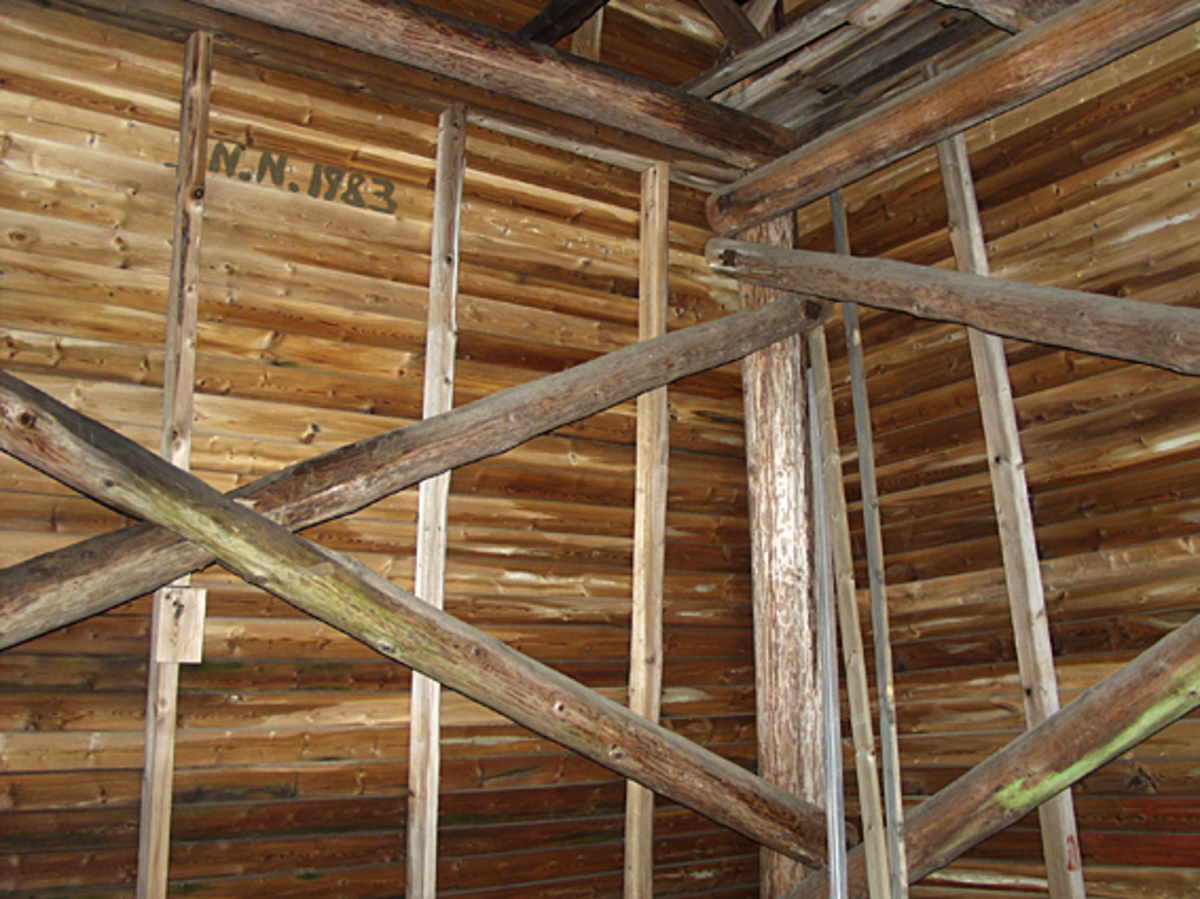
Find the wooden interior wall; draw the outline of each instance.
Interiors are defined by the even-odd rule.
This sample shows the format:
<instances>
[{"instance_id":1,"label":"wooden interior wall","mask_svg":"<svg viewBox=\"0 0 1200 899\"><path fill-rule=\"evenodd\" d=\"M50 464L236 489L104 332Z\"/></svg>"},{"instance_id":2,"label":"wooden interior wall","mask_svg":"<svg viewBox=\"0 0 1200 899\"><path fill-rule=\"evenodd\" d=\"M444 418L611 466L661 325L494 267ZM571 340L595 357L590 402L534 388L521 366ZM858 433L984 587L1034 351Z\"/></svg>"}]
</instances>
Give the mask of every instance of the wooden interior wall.
<instances>
[{"instance_id":1,"label":"wooden interior wall","mask_svg":"<svg viewBox=\"0 0 1200 899\"><path fill-rule=\"evenodd\" d=\"M864 339L883 518L905 800L916 803L1013 738L1023 728L1022 703L966 330L894 314L864 314ZM1063 703L1200 611L1197 550L1200 533L1200 383L1183 375L1041 346L1009 342L1007 349L1031 491ZM1043 99L977 128L967 135L994 275L1156 302L1200 306L1200 198L1195 187L1200 163L1200 30L1188 29ZM1200 718L1193 714L1086 779L1074 791L1089 896L1181 897L1200 891ZM940 176L932 150L846 189L853 252L953 268ZM913 890L912 896L1032 896L1046 893L1035 817L1031 817ZM843 456L855 470L849 382L843 348L834 349ZM833 250L827 203L800 211L799 246ZM856 553L864 555L859 505ZM856 474L849 489L858 501Z\"/></svg>"},{"instance_id":2,"label":"wooden interior wall","mask_svg":"<svg viewBox=\"0 0 1200 899\"><path fill-rule=\"evenodd\" d=\"M226 490L286 464L420 418L435 119L218 57L213 89L193 469ZM157 442L182 47L11 2L0 13L0 365L153 449ZM409 672L215 567L197 577L209 591L204 664L182 670L171 876L173 895L400 896L403 892ZM612 696L623 696L627 675L634 448L633 403L453 474L446 609ZM471 129L468 148L456 403L460 404L636 341L639 175ZM132 897L136 858L149 603L144 599L0 653L0 889L17 896ZM754 716L745 487L738 370L734 366L672 387L663 723L742 763L754 763ZM624 784L616 777L452 694L445 697L440 890L477 897L617 896L621 889ZM0 564L10 564L123 523L122 518L5 457L0 458ZM756 896L758 848L689 812L661 803L656 826L659 893ZM737 306L733 286L706 274L703 196L673 191L671 328L706 320ZM411 587L416 489L309 534Z\"/></svg>"}]
</instances>

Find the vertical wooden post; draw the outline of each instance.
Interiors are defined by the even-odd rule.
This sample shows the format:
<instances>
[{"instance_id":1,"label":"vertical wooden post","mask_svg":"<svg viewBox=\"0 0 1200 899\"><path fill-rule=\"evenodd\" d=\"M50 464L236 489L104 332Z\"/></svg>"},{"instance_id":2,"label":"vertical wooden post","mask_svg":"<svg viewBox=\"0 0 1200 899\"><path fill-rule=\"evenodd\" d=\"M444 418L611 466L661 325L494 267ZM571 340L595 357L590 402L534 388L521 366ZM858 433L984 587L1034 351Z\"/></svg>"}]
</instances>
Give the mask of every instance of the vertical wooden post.
<instances>
[{"instance_id":1,"label":"vertical wooden post","mask_svg":"<svg viewBox=\"0 0 1200 899\"><path fill-rule=\"evenodd\" d=\"M829 899L845 899L847 883L847 864L841 723L837 657L837 618L832 580L833 576L827 528L818 524L813 530L814 601L818 628L818 666L821 676L821 696L823 720L829 887ZM819 523L827 521L821 463L822 456L820 428L809 427L812 521ZM807 378L807 400L809 410L816 407L813 379Z\"/></svg>"},{"instance_id":2,"label":"vertical wooden post","mask_svg":"<svg viewBox=\"0 0 1200 899\"><path fill-rule=\"evenodd\" d=\"M969 328L971 352L974 365L1013 622L1027 722L1031 729L1059 710L1059 699L1033 521L1005 353L1002 338ZM939 143L937 148L949 209L950 232L959 271L984 275L990 272L965 141L961 133ZM1048 882L1052 899L1081 899L1086 896L1072 795L1068 788L1043 804L1039 810Z\"/></svg>"},{"instance_id":3,"label":"vertical wooden post","mask_svg":"<svg viewBox=\"0 0 1200 899\"><path fill-rule=\"evenodd\" d=\"M630 710L656 723L660 715L662 679L662 598L665 562L665 526L669 444L667 389L663 387L637 397L637 452L629 700ZM642 178L639 283L639 336L642 341L666 334L669 233L669 164L659 163L647 170ZM624 896L628 899L647 899L653 895L653 837L654 793L634 781L627 781Z\"/></svg>"},{"instance_id":4,"label":"vertical wooden post","mask_svg":"<svg viewBox=\"0 0 1200 899\"><path fill-rule=\"evenodd\" d=\"M201 237L204 205L207 136L212 67L212 35L197 31L186 42L182 89L175 215L169 287L160 452L163 458L184 470L190 466ZM204 593L191 589L189 575L156 592L153 604L145 734L145 755L140 808L138 867L136 894L139 899L159 899L166 896L168 872L179 662L198 661L203 639Z\"/></svg>"},{"instance_id":5,"label":"vertical wooden post","mask_svg":"<svg viewBox=\"0 0 1200 899\"><path fill-rule=\"evenodd\" d=\"M834 577L846 675L846 690L850 708L859 798L863 823L862 834L867 853L868 875L871 899L887 899L890 888L880 792L878 778L861 628L855 591L853 561L826 341L823 326L808 333L808 345L816 406L813 412L821 432L823 489L825 498L825 523L829 527L834 567Z\"/></svg>"},{"instance_id":6,"label":"vertical wooden post","mask_svg":"<svg viewBox=\"0 0 1200 899\"><path fill-rule=\"evenodd\" d=\"M886 822L886 832L892 899L908 899L908 886L903 831L903 802L895 708L889 620L884 571L884 554L878 492L876 481L872 431L858 306L854 303L842 303L847 348L860 474L875 655ZM830 194L836 249L842 255L851 254L846 213L842 192L838 190Z\"/></svg>"},{"instance_id":7,"label":"vertical wooden post","mask_svg":"<svg viewBox=\"0 0 1200 899\"><path fill-rule=\"evenodd\" d=\"M811 599L810 534L805 477L805 397L801 341L791 337L744 359L742 368L751 525L759 775L814 804L820 804L824 781L820 690L816 662L816 625ZM762 853L761 894L764 899L780 896L804 878L804 867L765 848ZM791 217L783 217L746 232L743 239L791 247L794 231ZM743 283L739 287L742 308L758 308L776 298L780 292Z\"/></svg>"},{"instance_id":8,"label":"vertical wooden post","mask_svg":"<svg viewBox=\"0 0 1200 899\"><path fill-rule=\"evenodd\" d=\"M432 234L423 416L429 418L452 409L453 401L461 207L465 165L466 109L459 103L444 111L439 121ZM406 892L407 899L434 899L436 888L438 797L440 766L440 683L418 672L413 672L411 697ZM450 472L422 481L419 488L414 594L439 610L443 605Z\"/></svg>"},{"instance_id":9,"label":"vertical wooden post","mask_svg":"<svg viewBox=\"0 0 1200 899\"><path fill-rule=\"evenodd\" d=\"M571 54L596 62L600 62L602 27L603 29L604 6L601 7L572 34Z\"/></svg>"}]
</instances>

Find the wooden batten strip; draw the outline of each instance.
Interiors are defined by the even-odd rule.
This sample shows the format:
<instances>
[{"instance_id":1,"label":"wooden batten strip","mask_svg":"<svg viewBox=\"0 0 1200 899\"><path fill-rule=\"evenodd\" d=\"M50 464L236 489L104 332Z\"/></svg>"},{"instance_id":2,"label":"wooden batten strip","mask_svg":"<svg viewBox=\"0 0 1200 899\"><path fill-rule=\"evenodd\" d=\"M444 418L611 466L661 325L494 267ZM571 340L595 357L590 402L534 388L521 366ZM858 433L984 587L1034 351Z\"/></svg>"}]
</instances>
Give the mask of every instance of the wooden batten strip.
<instances>
[{"instance_id":1,"label":"wooden batten strip","mask_svg":"<svg viewBox=\"0 0 1200 899\"><path fill-rule=\"evenodd\" d=\"M733 361L791 334L801 333L828 315L824 306L788 296L762 309L739 313L630 347L445 413L291 465L230 495L289 528L298 529L351 512L431 476L513 448L538 435L685 376ZM211 562L212 555L167 531L144 524L103 535L0 571L0 647L9 646L106 610Z\"/></svg>"},{"instance_id":2,"label":"wooden batten strip","mask_svg":"<svg viewBox=\"0 0 1200 899\"><path fill-rule=\"evenodd\" d=\"M890 876L872 723L864 647L854 581L854 565L826 340L823 327L814 329L807 336L816 407L812 412L821 431L822 458L821 462L826 518L833 561L835 590L842 644L859 798L863 823L863 841L867 855L871 899L887 899L890 895Z\"/></svg>"},{"instance_id":3,"label":"wooden batten strip","mask_svg":"<svg viewBox=\"0 0 1200 899\"><path fill-rule=\"evenodd\" d=\"M1124 299L950 271L880 258L839 257L834 254L766 247L752 242L713 238L706 247L709 263L717 271L762 285L807 292L826 298L904 312L920 318L961 323L994 334L1153 365L1190 375L1200 375L1200 310Z\"/></svg>"},{"instance_id":4,"label":"wooden batten strip","mask_svg":"<svg viewBox=\"0 0 1200 899\"><path fill-rule=\"evenodd\" d=\"M701 6L713 21L726 39L736 52L744 52L762 41L762 34L750 20L741 6L731 0L698 0Z\"/></svg>"},{"instance_id":5,"label":"wooden batten strip","mask_svg":"<svg viewBox=\"0 0 1200 899\"><path fill-rule=\"evenodd\" d=\"M88 419L7 374L0 371L0 448L108 505L171 528L218 556L228 569L371 646L623 776L632 778L756 841L817 867L825 858L825 822L822 810L752 775L742 767L644 719L503 643L424 603L360 563L322 549L161 460L93 419Z\"/></svg>"},{"instance_id":6,"label":"wooden batten strip","mask_svg":"<svg viewBox=\"0 0 1200 899\"><path fill-rule=\"evenodd\" d=\"M427 418L448 412L453 406L457 336L457 298L462 197L466 162L466 108L457 103L440 116L435 177L423 414ZM406 892L407 899L434 899L437 890L438 800L440 773L440 684L419 672L412 673L409 795L407 819ZM419 488L414 591L418 598L441 610L444 601L450 475L449 471L422 481Z\"/></svg>"},{"instance_id":7,"label":"wooden batten strip","mask_svg":"<svg viewBox=\"0 0 1200 899\"><path fill-rule=\"evenodd\" d=\"M709 196L708 214L715 231L728 236L798 208L944 138L1046 93L1200 18L1199 0L1146 0L1132 5L1124 0L1082 0L1068 10L1000 44L954 70L950 70L767 165Z\"/></svg>"},{"instance_id":8,"label":"wooden batten strip","mask_svg":"<svg viewBox=\"0 0 1200 899\"><path fill-rule=\"evenodd\" d=\"M820 680L823 725L828 866L830 880L829 899L845 899L847 850L844 838L845 812L840 695L837 655L837 613L834 594L831 552L828 527L813 527L814 603L816 607L818 634L818 669ZM809 426L809 466L811 473L811 505L813 521L827 522L822 466L819 461L823 459L820 428ZM807 380L807 400L809 409L817 408L813 378Z\"/></svg>"},{"instance_id":9,"label":"wooden batten strip","mask_svg":"<svg viewBox=\"0 0 1200 899\"><path fill-rule=\"evenodd\" d=\"M212 77L213 35L196 31L186 40L180 108L180 135L174 227L168 301L163 401L163 420L160 450L162 457L183 470L189 469L192 442L201 240L206 179L207 138ZM203 639L203 593L190 587L190 575L186 574L155 593L152 612L151 658L149 662L145 730L145 758L140 816L136 896L140 899L163 899L167 890L180 661L198 662Z\"/></svg>"},{"instance_id":10,"label":"wooden batten strip","mask_svg":"<svg viewBox=\"0 0 1200 899\"><path fill-rule=\"evenodd\" d=\"M750 520L758 750L758 769L762 777L809 801L819 804L824 780L819 683L817 676L815 619L809 598L811 594L810 552L811 524L806 518L804 467L805 392L800 339L791 338L746 357L742 366ZM761 863L762 896L776 897L799 882L805 872L791 860L763 849ZM790 247L793 235L790 218L780 218L752 230L748 239ZM779 293L749 284L738 285L742 308L755 309L776 299Z\"/></svg>"},{"instance_id":11,"label":"wooden batten strip","mask_svg":"<svg viewBox=\"0 0 1200 899\"><path fill-rule=\"evenodd\" d=\"M903 801L896 717L892 658L885 574L884 550L878 490L875 475L875 458L861 328L857 303L843 303L843 315L860 477L875 658L880 727L880 740L886 821L885 825L892 898L907 899L908 894L903 833ZM830 196L837 253L851 255L845 204L840 189Z\"/></svg>"},{"instance_id":12,"label":"wooden batten strip","mask_svg":"<svg viewBox=\"0 0 1200 899\"><path fill-rule=\"evenodd\" d=\"M638 396L633 578L629 691L629 709L655 723L660 716L663 674L663 590L665 571L665 540L669 444L667 391L665 387ZM639 314L642 341L665 335L668 303L669 208L670 164L661 163L648 170L643 177ZM654 794L631 780L626 794L624 895L631 899L653 896L654 852Z\"/></svg>"},{"instance_id":13,"label":"wooden batten strip","mask_svg":"<svg viewBox=\"0 0 1200 899\"><path fill-rule=\"evenodd\" d=\"M1059 710L1058 690L1035 531L1003 341L999 337L969 328L970 347L975 372L1014 631L1028 726L1036 726ZM937 149L948 206L950 232L959 271L989 276L988 260L965 140L961 133L939 143ZM1051 898L1056 899L1081 899L1086 895L1080 847L1071 792L1065 789L1040 808L1043 848Z\"/></svg>"}]
</instances>

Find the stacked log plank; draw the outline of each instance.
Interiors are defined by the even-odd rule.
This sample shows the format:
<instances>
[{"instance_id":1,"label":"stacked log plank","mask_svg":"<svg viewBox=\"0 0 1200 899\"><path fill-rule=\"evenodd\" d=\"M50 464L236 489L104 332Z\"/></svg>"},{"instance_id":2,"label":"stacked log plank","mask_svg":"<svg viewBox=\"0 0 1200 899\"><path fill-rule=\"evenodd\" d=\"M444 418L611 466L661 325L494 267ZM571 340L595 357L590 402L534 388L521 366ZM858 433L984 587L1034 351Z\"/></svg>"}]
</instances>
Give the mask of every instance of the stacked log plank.
<instances>
[{"instance_id":1,"label":"stacked log plank","mask_svg":"<svg viewBox=\"0 0 1200 899\"><path fill-rule=\"evenodd\" d=\"M193 470L226 491L287 464L420 418L435 118L219 57L215 73L205 222ZM13 2L0 11L0 366L152 448L161 416L162 357L182 46ZM204 664L182 671L170 889L210 896L394 896L403 882L409 671L213 566L196 578L209 592ZM628 669L634 438L632 402L460 471L452 479L446 609L613 697L623 697ZM457 405L636 341L639 175L471 128L464 220ZM141 600L0 653L0 890L23 896L133 896L149 602ZM667 551L664 724L735 760L752 765L755 735L739 373L733 368L691 378L670 392L672 449ZM624 785L611 774L453 694L444 699L440 889L474 898L620 894ZM0 461L0 566L124 524L122 517L4 457ZM656 889L674 895L756 896L758 848L690 812L659 803ZM671 328L708 320L736 307L734 286L707 273L702 195L676 190L673 203ZM416 490L307 533L324 545L350 553L406 588L412 585ZM388 67L359 59L373 77Z\"/></svg>"},{"instance_id":2,"label":"stacked log plank","mask_svg":"<svg viewBox=\"0 0 1200 899\"><path fill-rule=\"evenodd\" d=\"M864 341L882 508L905 798L915 804L1015 737L1022 728L1022 703L966 331L885 312L864 316ZM1007 344L1064 703L1196 613L1200 422L1196 379L1132 364L1013 341ZM1197 306L1199 128L1196 119L1200 32L1189 28L1047 97L967 132L994 275L1158 303ZM1082 858L1090 896L1178 897L1200 890L1200 795L1195 774L1200 753L1200 720L1193 714L1082 781L1075 790ZM953 268L943 195L934 154L917 155L846 190L854 253ZM1046 894L1036 822L1031 817L912 890L915 897ZM800 211L799 246L832 250L828 206L822 202ZM850 393L844 353L834 351L843 456L854 469Z\"/></svg>"}]
</instances>

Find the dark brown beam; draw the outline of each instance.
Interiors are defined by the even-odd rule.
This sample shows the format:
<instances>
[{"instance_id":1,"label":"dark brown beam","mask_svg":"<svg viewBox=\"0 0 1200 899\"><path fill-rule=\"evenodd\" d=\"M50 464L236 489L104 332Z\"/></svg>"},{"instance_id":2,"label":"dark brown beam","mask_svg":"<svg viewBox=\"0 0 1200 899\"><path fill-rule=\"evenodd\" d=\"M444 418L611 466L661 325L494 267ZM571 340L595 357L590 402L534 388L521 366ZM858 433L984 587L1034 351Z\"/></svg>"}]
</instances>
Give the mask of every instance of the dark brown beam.
<instances>
[{"instance_id":1,"label":"dark brown beam","mask_svg":"<svg viewBox=\"0 0 1200 899\"><path fill-rule=\"evenodd\" d=\"M1200 310L1135 301L932 268L885 259L852 257L767 246L717 237L709 242L706 255L713 270L756 284L908 313L921 318L964 324L994 334L1158 366L1191 375L1200 374Z\"/></svg>"},{"instance_id":2,"label":"dark brown beam","mask_svg":"<svg viewBox=\"0 0 1200 899\"><path fill-rule=\"evenodd\" d=\"M749 771L646 719L414 596L354 559L323 548L283 528L101 424L83 416L7 374L0 372L0 448L105 504L171 529L214 554L226 568L396 661L401 662L602 765L753 839L819 868L824 861L826 836L823 811L752 775Z\"/></svg>"},{"instance_id":3,"label":"dark brown beam","mask_svg":"<svg viewBox=\"0 0 1200 899\"><path fill-rule=\"evenodd\" d=\"M758 166L795 146L789 130L597 63L518 40L511 35L399 0L384 4L361 0L330 0L317 4L294 0L200 0L199 4L450 77L565 114L577 116L742 167Z\"/></svg>"},{"instance_id":4,"label":"dark brown beam","mask_svg":"<svg viewBox=\"0 0 1200 899\"><path fill-rule=\"evenodd\" d=\"M910 884L943 867L989 837L1019 820L1039 805L1200 705L1200 619L1199 615L1116 672L1078 696L1071 704L1016 740L909 813L904 827L909 863ZM865 857L860 846L850 854L848 876L849 897L867 898ZM810 877L784 899L815 899L829 895L828 876L823 872Z\"/></svg>"},{"instance_id":5,"label":"dark brown beam","mask_svg":"<svg viewBox=\"0 0 1200 899\"><path fill-rule=\"evenodd\" d=\"M731 0L697 0L736 52L742 52L754 46L762 41L762 34L753 24L739 5Z\"/></svg>"},{"instance_id":6,"label":"dark brown beam","mask_svg":"<svg viewBox=\"0 0 1200 899\"><path fill-rule=\"evenodd\" d=\"M553 45L565 37L573 33L606 4L609 0L552 0L516 33L517 38L549 46Z\"/></svg>"},{"instance_id":7,"label":"dark brown beam","mask_svg":"<svg viewBox=\"0 0 1200 899\"><path fill-rule=\"evenodd\" d=\"M664 337L636 344L539 380L515 387L446 413L322 455L284 469L233 492L230 496L293 530L345 515L440 472L506 451L531 438L688 375L731 362L772 343L807 330L827 314L819 305L786 297L767 307L676 331ZM92 538L0 571L0 650L111 608L212 562L212 556L168 531L143 524Z\"/></svg>"},{"instance_id":8,"label":"dark brown beam","mask_svg":"<svg viewBox=\"0 0 1200 899\"><path fill-rule=\"evenodd\" d=\"M798 208L935 142L1048 92L1200 18L1200 0L1082 0L1068 10L996 46L972 60L884 104L880 108L838 128L710 196L708 206L709 221L717 232L729 236Z\"/></svg>"}]
</instances>

